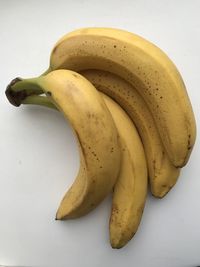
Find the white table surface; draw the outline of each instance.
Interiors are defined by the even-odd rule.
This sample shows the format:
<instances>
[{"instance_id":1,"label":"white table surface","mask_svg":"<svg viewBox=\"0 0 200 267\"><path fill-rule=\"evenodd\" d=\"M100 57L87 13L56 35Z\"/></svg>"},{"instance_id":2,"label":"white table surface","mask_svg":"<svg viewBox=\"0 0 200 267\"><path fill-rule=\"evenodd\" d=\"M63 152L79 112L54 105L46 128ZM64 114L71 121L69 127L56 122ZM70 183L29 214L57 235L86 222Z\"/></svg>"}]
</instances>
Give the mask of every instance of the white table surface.
<instances>
[{"instance_id":1,"label":"white table surface","mask_svg":"<svg viewBox=\"0 0 200 267\"><path fill-rule=\"evenodd\" d=\"M163 200L157 200L149 195L141 224L137 233L134 238L127 246L120 250L114 250L109 246L108 229L108 223L111 204L110 196L93 212L81 219L62 222L54 220L56 210L63 195L72 182L77 172L79 166L78 153L74 137L70 127L59 113L43 108L30 106L15 108L9 104L4 94L6 86L15 76L32 77L41 74L48 66L50 51L56 41L64 34L77 28L91 26L100 26L122 28L136 33L155 43L167 53L177 66L184 78L195 113L198 127L200 120L200 0L152 0L148 1L142 0L122 1L114 0L34 1L0 0L0 65L1 77L0 84L1 88L0 95L0 202L0 264L32 266L107 267L194 267L200 264L200 150L198 138L189 163L183 170L176 186Z\"/></svg>"}]
</instances>

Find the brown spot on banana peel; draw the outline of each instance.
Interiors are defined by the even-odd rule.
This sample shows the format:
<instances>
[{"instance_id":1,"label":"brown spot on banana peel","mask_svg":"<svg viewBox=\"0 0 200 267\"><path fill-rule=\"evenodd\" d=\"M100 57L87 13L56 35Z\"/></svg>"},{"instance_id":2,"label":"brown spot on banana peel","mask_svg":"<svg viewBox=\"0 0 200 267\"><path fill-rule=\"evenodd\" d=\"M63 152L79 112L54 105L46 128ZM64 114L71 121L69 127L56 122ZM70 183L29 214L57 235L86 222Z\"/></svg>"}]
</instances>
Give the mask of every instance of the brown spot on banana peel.
<instances>
[{"instance_id":1,"label":"brown spot on banana peel","mask_svg":"<svg viewBox=\"0 0 200 267\"><path fill-rule=\"evenodd\" d=\"M77 74L73 73L72 74L73 76L77 78L79 78Z\"/></svg>"},{"instance_id":2,"label":"brown spot on banana peel","mask_svg":"<svg viewBox=\"0 0 200 267\"><path fill-rule=\"evenodd\" d=\"M192 149L193 146L191 144L191 135L189 133L188 138L188 147L187 145L188 151Z\"/></svg>"},{"instance_id":3,"label":"brown spot on banana peel","mask_svg":"<svg viewBox=\"0 0 200 267\"><path fill-rule=\"evenodd\" d=\"M188 134L187 147L187 149L188 153L186 154L183 162L185 163L180 165L181 166L177 165L174 167L179 168L180 168L184 167L187 163L187 162L192 151L194 145L192 144L191 143L191 134Z\"/></svg>"},{"instance_id":4,"label":"brown spot on banana peel","mask_svg":"<svg viewBox=\"0 0 200 267\"><path fill-rule=\"evenodd\" d=\"M196 132L195 121L194 123L193 121L194 125L191 125L191 121L187 118L189 117L185 115L184 117L185 119L185 125L187 129L188 134L187 137L187 152L184 159L183 164L180 166L175 166L178 167L184 167L186 165L191 153L195 142L196 136ZM193 129L194 127L194 131L193 133Z\"/></svg>"},{"instance_id":5,"label":"brown spot on banana peel","mask_svg":"<svg viewBox=\"0 0 200 267\"><path fill-rule=\"evenodd\" d=\"M88 118L91 118L92 114L90 112L86 112L88 113L86 114Z\"/></svg>"},{"instance_id":6,"label":"brown spot on banana peel","mask_svg":"<svg viewBox=\"0 0 200 267\"><path fill-rule=\"evenodd\" d=\"M154 181L157 176L155 173L156 173L156 160L155 159L152 161L153 165L153 169L154 175L153 179Z\"/></svg>"},{"instance_id":7,"label":"brown spot on banana peel","mask_svg":"<svg viewBox=\"0 0 200 267\"><path fill-rule=\"evenodd\" d=\"M86 152L84 146L82 145L80 137L78 132L75 130L76 135L80 145L82 153L83 153L83 157L86 158ZM85 162L86 167L88 167L86 159Z\"/></svg>"},{"instance_id":8,"label":"brown spot on banana peel","mask_svg":"<svg viewBox=\"0 0 200 267\"><path fill-rule=\"evenodd\" d=\"M112 207L112 213L119 213L119 209L117 205L115 204L113 204Z\"/></svg>"}]
</instances>

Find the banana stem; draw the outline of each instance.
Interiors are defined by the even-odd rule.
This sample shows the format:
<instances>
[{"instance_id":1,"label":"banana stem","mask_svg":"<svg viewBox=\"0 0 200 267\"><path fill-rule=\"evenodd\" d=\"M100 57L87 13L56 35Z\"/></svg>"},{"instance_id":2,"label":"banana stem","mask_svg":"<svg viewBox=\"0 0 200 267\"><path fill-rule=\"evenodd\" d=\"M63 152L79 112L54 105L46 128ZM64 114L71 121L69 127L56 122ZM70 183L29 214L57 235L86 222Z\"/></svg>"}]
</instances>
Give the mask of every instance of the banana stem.
<instances>
[{"instance_id":1,"label":"banana stem","mask_svg":"<svg viewBox=\"0 0 200 267\"><path fill-rule=\"evenodd\" d=\"M15 79L11 81L9 85L7 87L5 93L9 101L9 102L15 106L20 106L20 105L25 98L31 95L39 95L44 93L42 89L37 83L38 78L28 79L15 78Z\"/></svg>"},{"instance_id":2,"label":"banana stem","mask_svg":"<svg viewBox=\"0 0 200 267\"><path fill-rule=\"evenodd\" d=\"M48 97L44 96L34 95L32 95L27 97L20 103L25 104L30 104L43 106L53 109L58 110L57 108L51 101Z\"/></svg>"}]
</instances>

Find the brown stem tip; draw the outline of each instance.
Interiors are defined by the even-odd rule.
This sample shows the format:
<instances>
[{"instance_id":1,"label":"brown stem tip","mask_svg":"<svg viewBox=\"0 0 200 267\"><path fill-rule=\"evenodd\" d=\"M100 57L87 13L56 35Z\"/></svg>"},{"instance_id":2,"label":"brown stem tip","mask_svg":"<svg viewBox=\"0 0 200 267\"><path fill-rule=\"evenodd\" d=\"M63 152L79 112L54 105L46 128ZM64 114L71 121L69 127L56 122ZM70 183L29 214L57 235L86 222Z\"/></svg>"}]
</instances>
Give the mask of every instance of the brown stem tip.
<instances>
[{"instance_id":1,"label":"brown stem tip","mask_svg":"<svg viewBox=\"0 0 200 267\"><path fill-rule=\"evenodd\" d=\"M7 87L5 93L7 98L11 104L17 107L20 106L21 102L26 98L27 94L26 94L25 90L24 90L17 92L16 92L12 90L12 85L13 87L16 83L21 81L23 79L16 77L18 78L13 79Z\"/></svg>"}]
</instances>

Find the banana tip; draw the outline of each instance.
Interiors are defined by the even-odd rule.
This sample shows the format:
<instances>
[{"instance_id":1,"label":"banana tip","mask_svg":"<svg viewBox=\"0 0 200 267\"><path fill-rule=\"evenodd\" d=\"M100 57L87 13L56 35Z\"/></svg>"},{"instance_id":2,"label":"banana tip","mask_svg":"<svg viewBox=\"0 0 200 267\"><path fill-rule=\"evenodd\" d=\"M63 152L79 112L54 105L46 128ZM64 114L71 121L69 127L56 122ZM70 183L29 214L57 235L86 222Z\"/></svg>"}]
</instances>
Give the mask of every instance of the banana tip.
<instances>
[{"instance_id":1,"label":"banana tip","mask_svg":"<svg viewBox=\"0 0 200 267\"><path fill-rule=\"evenodd\" d=\"M62 220L62 217L58 215L60 214L56 213L55 220Z\"/></svg>"}]
</instances>

